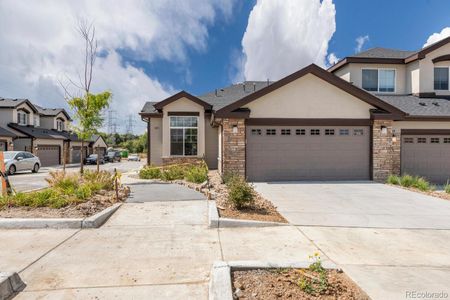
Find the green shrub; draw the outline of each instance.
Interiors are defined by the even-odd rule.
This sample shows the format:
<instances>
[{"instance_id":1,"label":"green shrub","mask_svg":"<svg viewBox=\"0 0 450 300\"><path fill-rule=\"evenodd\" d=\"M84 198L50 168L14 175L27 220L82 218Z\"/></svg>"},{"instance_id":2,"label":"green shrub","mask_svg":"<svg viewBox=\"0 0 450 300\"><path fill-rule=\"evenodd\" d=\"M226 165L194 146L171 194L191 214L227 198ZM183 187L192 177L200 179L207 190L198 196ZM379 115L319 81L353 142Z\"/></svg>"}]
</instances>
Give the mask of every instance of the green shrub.
<instances>
[{"instance_id":1,"label":"green shrub","mask_svg":"<svg viewBox=\"0 0 450 300\"><path fill-rule=\"evenodd\" d=\"M413 187L418 189L422 191L428 191L432 189L432 185L425 179L422 177L415 177L414 180L412 187L413 185Z\"/></svg>"},{"instance_id":2,"label":"green shrub","mask_svg":"<svg viewBox=\"0 0 450 300\"><path fill-rule=\"evenodd\" d=\"M449 194L450 194L450 184L448 181L444 187L444 191Z\"/></svg>"},{"instance_id":3,"label":"green shrub","mask_svg":"<svg viewBox=\"0 0 450 300\"><path fill-rule=\"evenodd\" d=\"M80 186L79 187L75 192L75 195L78 199L83 200L84 200L92 196L92 191L89 184L85 184Z\"/></svg>"},{"instance_id":4,"label":"green shrub","mask_svg":"<svg viewBox=\"0 0 450 300\"><path fill-rule=\"evenodd\" d=\"M229 199L238 210L244 207L248 206L252 204L254 200L254 192L253 188L250 184L246 182L244 178L236 176L231 180L229 180L227 185L228 189Z\"/></svg>"},{"instance_id":5,"label":"green shrub","mask_svg":"<svg viewBox=\"0 0 450 300\"><path fill-rule=\"evenodd\" d=\"M168 181L179 180L184 179L186 170L186 167L178 165L173 165L163 169L162 172L161 179Z\"/></svg>"},{"instance_id":6,"label":"green shrub","mask_svg":"<svg viewBox=\"0 0 450 300\"><path fill-rule=\"evenodd\" d=\"M208 169L203 166L192 166L187 170L185 179L190 182L197 183L202 183L208 180Z\"/></svg>"},{"instance_id":7,"label":"green shrub","mask_svg":"<svg viewBox=\"0 0 450 300\"><path fill-rule=\"evenodd\" d=\"M44 190L29 194L33 197L33 201L32 206L35 207L44 207L49 206L50 203L60 196L58 193L53 190L49 189Z\"/></svg>"},{"instance_id":8,"label":"green shrub","mask_svg":"<svg viewBox=\"0 0 450 300\"><path fill-rule=\"evenodd\" d=\"M139 177L142 179L160 179L162 175L161 169L157 167L153 167L149 166L151 167L145 167L141 169L139 173Z\"/></svg>"},{"instance_id":9,"label":"green shrub","mask_svg":"<svg viewBox=\"0 0 450 300\"><path fill-rule=\"evenodd\" d=\"M240 176L234 172L227 171L229 172L224 172L223 176L222 174L222 179L223 183L227 185L230 182L234 180L238 177Z\"/></svg>"},{"instance_id":10,"label":"green shrub","mask_svg":"<svg viewBox=\"0 0 450 300\"><path fill-rule=\"evenodd\" d=\"M114 189L114 175L106 171L102 171L98 172L87 170L83 175L83 183L89 184L97 190L110 190Z\"/></svg>"},{"instance_id":11,"label":"green shrub","mask_svg":"<svg viewBox=\"0 0 450 300\"><path fill-rule=\"evenodd\" d=\"M387 178L387 183L395 185L399 185L400 183L400 177L396 175L389 175L388 180Z\"/></svg>"},{"instance_id":12,"label":"green shrub","mask_svg":"<svg viewBox=\"0 0 450 300\"><path fill-rule=\"evenodd\" d=\"M416 179L412 176L407 174L400 177L400 185L404 187L410 187L414 184L415 180Z\"/></svg>"}]
</instances>

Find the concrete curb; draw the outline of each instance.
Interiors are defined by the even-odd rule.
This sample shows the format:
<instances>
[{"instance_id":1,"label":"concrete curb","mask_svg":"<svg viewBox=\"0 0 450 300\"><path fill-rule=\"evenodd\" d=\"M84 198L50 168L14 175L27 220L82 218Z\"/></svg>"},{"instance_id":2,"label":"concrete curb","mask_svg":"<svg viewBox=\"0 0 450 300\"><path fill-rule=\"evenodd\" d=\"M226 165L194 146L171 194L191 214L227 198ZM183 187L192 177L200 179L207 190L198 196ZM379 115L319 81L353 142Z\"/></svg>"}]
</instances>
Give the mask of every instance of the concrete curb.
<instances>
[{"instance_id":1,"label":"concrete curb","mask_svg":"<svg viewBox=\"0 0 450 300\"><path fill-rule=\"evenodd\" d=\"M209 300L233 300L233 293L231 277L231 272L237 270L263 269L268 268L272 269L275 268L308 268L311 262L301 261L303 262L278 262L250 261L232 261L228 262L218 261L213 264L209 285ZM330 262L326 261L321 264L326 269L339 269L336 265Z\"/></svg>"},{"instance_id":2,"label":"concrete curb","mask_svg":"<svg viewBox=\"0 0 450 300\"><path fill-rule=\"evenodd\" d=\"M290 223L285 223L262 221L248 220L225 218L220 218L218 212L217 207L215 201L209 200L208 203L208 224L209 228L222 228L245 227L259 227L282 226L286 226Z\"/></svg>"},{"instance_id":3,"label":"concrete curb","mask_svg":"<svg viewBox=\"0 0 450 300\"><path fill-rule=\"evenodd\" d=\"M94 215L87 218L86 218L82 221L81 228L98 228L104 224L109 218L113 214L117 211L122 204L123 203L117 203L112 206L105 209Z\"/></svg>"},{"instance_id":4,"label":"concrete curb","mask_svg":"<svg viewBox=\"0 0 450 300\"><path fill-rule=\"evenodd\" d=\"M0 300L4 300L9 299L17 293L24 289L25 285L18 274L14 272L0 272Z\"/></svg>"},{"instance_id":5,"label":"concrete curb","mask_svg":"<svg viewBox=\"0 0 450 300\"><path fill-rule=\"evenodd\" d=\"M123 204L118 202L117 204L107 208L100 212L94 215L87 218L17 218L0 218L0 229L42 229L46 228L59 229L69 229L92 228L97 228L104 224L109 217Z\"/></svg>"}]
</instances>

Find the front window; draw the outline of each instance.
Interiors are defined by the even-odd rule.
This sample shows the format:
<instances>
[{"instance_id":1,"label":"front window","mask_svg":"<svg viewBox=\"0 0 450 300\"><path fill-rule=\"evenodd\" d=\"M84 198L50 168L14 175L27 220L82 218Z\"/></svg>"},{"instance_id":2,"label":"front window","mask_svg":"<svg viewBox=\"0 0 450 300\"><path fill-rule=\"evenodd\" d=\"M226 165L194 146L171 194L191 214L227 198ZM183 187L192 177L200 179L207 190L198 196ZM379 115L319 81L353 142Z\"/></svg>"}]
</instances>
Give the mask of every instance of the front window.
<instances>
[{"instance_id":1,"label":"front window","mask_svg":"<svg viewBox=\"0 0 450 300\"><path fill-rule=\"evenodd\" d=\"M64 129L64 122L61 120L57 120L57 130L59 131L63 131Z\"/></svg>"},{"instance_id":2,"label":"front window","mask_svg":"<svg viewBox=\"0 0 450 300\"><path fill-rule=\"evenodd\" d=\"M193 156L197 155L198 126L198 117L194 116L170 116L170 155Z\"/></svg>"},{"instance_id":3,"label":"front window","mask_svg":"<svg viewBox=\"0 0 450 300\"><path fill-rule=\"evenodd\" d=\"M26 112L22 111L18 111L17 114L17 123L20 125L28 125L28 116Z\"/></svg>"},{"instance_id":4,"label":"front window","mask_svg":"<svg viewBox=\"0 0 450 300\"><path fill-rule=\"evenodd\" d=\"M437 67L435 68L434 69L434 89L437 90L448 90L449 88L449 68Z\"/></svg>"},{"instance_id":5,"label":"front window","mask_svg":"<svg viewBox=\"0 0 450 300\"><path fill-rule=\"evenodd\" d=\"M362 69L362 88L368 91L381 92L395 92L395 70L389 69Z\"/></svg>"}]
</instances>

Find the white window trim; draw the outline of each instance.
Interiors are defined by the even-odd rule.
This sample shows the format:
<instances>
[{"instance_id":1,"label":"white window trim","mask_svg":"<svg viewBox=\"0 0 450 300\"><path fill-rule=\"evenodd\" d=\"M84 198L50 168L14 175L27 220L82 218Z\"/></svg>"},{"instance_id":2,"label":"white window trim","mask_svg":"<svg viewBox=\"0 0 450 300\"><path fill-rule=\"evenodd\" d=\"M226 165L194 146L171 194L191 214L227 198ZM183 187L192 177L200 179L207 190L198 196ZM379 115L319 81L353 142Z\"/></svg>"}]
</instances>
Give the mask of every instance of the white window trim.
<instances>
[{"instance_id":1,"label":"white window trim","mask_svg":"<svg viewBox=\"0 0 450 300\"><path fill-rule=\"evenodd\" d=\"M199 140L198 142L199 134L199 126L198 128L199 122L199 117L197 116L169 116L169 153L170 157L197 157L198 155L198 146ZM197 154L193 155L186 155L185 152L185 130L183 130L183 154L181 155L172 155L171 146L171 129L197 129ZM176 118L178 117L192 117L197 119L197 127L190 127L180 126L182 127L176 126L171 126L171 120L172 118Z\"/></svg>"},{"instance_id":2,"label":"white window trim","mask_svg":"<svg viewBox=\"0 0 450 300\"><path fill-rule=\"evenodd\" d=\"M363 70L377 70L377 91L367 91L370 92L375 92L381 94L393 94L397 92L397 69L395 68L371 68L363 67L365 68L361 68L361 87L364 91L365 90L363 87L363 78L362 74ZM390 92L388 92L380 91L380 70L393 71L394 71L394 91Z\"/></svg>"},{"instance_id":3,"label":"white window trim","mask_svg":"<svg viewBox=\"0 0 450 300\"><path fill-rule=\"evenodd\" d=\"M433 87L433 91L437 92L444 91L450 91L450 66L433 66L433 83L432 81ZM449 74L448 81L449 81L448 84L448 89L435 89L434 86L434 69L436 68L447 68Z\"/></svg>"},{"instance_id":4,"label":"white window trim","mask_svg":"<svg viewBox=\"0 0 450 300\"><path fill-rule=\"evenodd\" d=\"M29 117L27 112L26 114L26 112L22 110L18 110L17 113L17 119L18 117L17 124L20 125L26 125L24 126L28 125ZM22 123L21 121L21 117L20 119L19 114L21 114L25 115L25 123Z\"/></svg>"}]
</instances>

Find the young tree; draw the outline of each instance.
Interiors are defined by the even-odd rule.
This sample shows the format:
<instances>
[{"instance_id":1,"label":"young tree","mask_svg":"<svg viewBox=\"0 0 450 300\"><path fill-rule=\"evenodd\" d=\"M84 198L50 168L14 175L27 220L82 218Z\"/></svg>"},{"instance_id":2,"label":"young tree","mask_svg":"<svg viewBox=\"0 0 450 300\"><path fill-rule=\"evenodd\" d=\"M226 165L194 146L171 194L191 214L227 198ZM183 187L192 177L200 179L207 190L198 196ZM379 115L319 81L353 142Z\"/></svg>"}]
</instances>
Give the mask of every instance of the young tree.
<instances>
[{"instance_id":1,"label":"young tree","mask_svg":"<svg viewBox=\"0 0 450 300\"><path fill-rule=\"evenodd\" d=\"M112 94L107 91L102 93L96 94L91 93L91 85L93 77L93 69L97 55L97 41L95 37L95 28L93 24L89 24L85 21L80 21L77 28L84 41L85 46L84 53L84 73L82 77L79 73L79 81L78 83L68 77L69 84L78 89L77 96L73 96L69 91L67 86L60 83L65 92L65 97L68 104L75 114L74 117L78 124L72 127L81 140L81 155L80 174L84 171L83 165L84 157L84 142L89 140L103 124L103 119L101 115L102 110L108 107Z\"/></svg>"}]
</instances>

